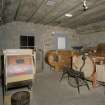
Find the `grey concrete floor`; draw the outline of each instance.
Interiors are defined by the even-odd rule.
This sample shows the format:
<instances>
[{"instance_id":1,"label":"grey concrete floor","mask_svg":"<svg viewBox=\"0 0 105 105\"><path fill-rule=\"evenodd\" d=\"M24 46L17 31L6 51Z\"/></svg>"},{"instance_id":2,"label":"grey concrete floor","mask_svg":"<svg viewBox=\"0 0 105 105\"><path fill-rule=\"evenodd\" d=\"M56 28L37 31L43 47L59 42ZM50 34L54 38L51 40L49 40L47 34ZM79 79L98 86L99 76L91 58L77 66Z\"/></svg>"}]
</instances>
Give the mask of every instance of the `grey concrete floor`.
<instances>
[{"instance_id":1,"label":"grey concrete floor","mask_svg":"<svg viewBox=\"0 0 105 105\"><path fill-rule=\"evenodd\" d=\"M44 74L46 73L41 74L37 74L34 81L33 82L33 87L31 103L30 105L105 105L105 100L104 87L100 86L99 86L94 89L91 86L91 89L89 90L84 86L83 85L80 89L80 94L78 94L78 92L76 88L72 88L68 83L66 79L63 79L60 83L59 79L61 75L61 74L53 72L51 73ZM0 92L0 105L2 105L2 95Z\"/></svg>"},{"instance_id":2,"label":"grey concrete floor","mask_svg":"<svg viewBox=\"0 0 105 105\"><path fill-rule=\"evenodd\" d=\"M91 86L91 88L89 91L86 86L82 86L80 89L81 93L79 95L77 89L78 88L74 88L69 85L66 79L63 79L60 83L59 79L61 75L62 74L57 73L53 72L55 73L47 74L43 74L37 75L34 83L34 87L33 89L34 95L33 99L34 97L34 102L36 102L32 105L105 105L105 100L104 87L99 86L94 89Z\"/></svg>"}]
</instances>

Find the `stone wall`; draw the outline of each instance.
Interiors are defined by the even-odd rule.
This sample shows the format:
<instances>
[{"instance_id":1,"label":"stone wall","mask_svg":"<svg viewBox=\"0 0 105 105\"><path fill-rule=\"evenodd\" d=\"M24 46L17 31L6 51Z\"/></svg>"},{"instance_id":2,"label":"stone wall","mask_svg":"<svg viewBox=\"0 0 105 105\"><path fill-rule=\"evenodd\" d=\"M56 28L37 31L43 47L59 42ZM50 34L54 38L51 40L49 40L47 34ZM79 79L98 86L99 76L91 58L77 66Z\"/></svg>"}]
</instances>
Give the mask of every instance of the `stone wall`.
<instances>
[{"instance_id":1,"label":"stone wall","mask_svg":"<svg viewBox=\"0 0 105 105\"><path fill-rule=\"evenodd\" d=\"M105 43L105 21L100 22L94 23L88 25L77 28L76 30L79 35L81 44L85 47L93 47L97 46L97 44L101 43Z\"/></svg>"},{"instance_id":2,"label":"stone wall","mask_svg":"<svg viewBox=\"0 0 105 105\"><path fill-rule=\"evenodd\" d=\"M79 43L79 37L76 33L75 30L69 29L70 28L65 28L49 26L46 25L46 26L40 24L36 24L23 22L11 22L13 23L8 23L0 27L0 48L3 49L15 49L20 48L20 35L30 35L35 36L35 45L38 49L42 49L42 50L44 53L44 55L46 51L56 49L56 44L55 39L60 35L66 36L68 41L67 43L68 49L71 49L72 45L73 46L79 45L80 41ZM44 67L44 71L46 71L46 69L48 73L48 71L46 68L50 67L49 66L45 64ZM37 61L38 63L38 59L39 59L37 55ZM44 61L44 56L43 59ZM40 64L40 59L39 62Z\"/></svg>"},{"instance_id":3,"label":"stone wall","mask_svg":"<svg viewBox=\"0 0 105 105\"><path fill-rule=\"evenodd\" d=\"M105 31L101 31L103 32L98 32L90 33L82 35L80 35L81 44L85 47L95 47L100 43L105 43Z\"/></svg>"}]
</instances>

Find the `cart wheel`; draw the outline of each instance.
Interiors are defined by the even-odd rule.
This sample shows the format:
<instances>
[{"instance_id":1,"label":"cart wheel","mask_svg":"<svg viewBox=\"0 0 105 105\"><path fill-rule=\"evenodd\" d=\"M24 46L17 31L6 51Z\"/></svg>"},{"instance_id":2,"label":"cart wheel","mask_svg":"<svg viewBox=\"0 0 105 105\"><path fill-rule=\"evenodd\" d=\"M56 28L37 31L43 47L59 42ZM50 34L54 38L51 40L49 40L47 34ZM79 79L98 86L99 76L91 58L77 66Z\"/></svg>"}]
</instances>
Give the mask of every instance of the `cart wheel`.
<instances>
[{"instance_id":1,"label":"cart wheel","mask_svg":"<svg viewBox=\"0 0 105 105\"><path fill-rule=\"evenodd\" d=\"M29 105L30 103L30 93L27 91L21 91L14 93L11 97L11 105Z\"/></svg>"},{"instance_id":2,"label":"cart wheel","mask_svg":"<svg viewBox=\"0 0 105 105\"><path fill-rule=\"evenodd\" d=\"M75 78L69 77L68 82L69 85L75 88L77 88L77 84ZM82 86L83 84L83 80L79 78L78 77L79 82L79 86Z\"/></svg>"}]
</instances>

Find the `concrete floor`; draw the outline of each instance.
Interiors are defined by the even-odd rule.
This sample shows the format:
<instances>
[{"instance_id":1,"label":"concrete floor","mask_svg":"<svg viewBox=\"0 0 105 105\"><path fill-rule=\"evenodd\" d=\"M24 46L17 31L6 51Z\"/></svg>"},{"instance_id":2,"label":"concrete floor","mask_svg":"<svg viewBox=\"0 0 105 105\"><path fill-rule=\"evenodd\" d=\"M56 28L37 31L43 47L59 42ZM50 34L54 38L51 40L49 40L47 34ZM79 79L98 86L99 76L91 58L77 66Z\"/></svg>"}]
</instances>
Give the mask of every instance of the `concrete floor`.
<instances>
[{"instance_id":1,"label":"concrete floor","mask_svg":"<svg viewBox=\"0 0 105 105\"><path fill-rule=\"evenodd\" d=\"M66 79L63 79L60 83L59 79L61 75L59 73L51 72L53 73L43 74L37 74L34 82L33 83L33 90L32 92L33 96L31 102L31 104L29 105L105 105L105 100L104 87L100 86L99 86L94 89L92 87L89 91L85 86L82 86L80 89L81 93L79 95L77 90L76 88L72 88L68 83ZM0 105L2 105L2 94L0 94Z\"/></svg>"},{"instance_id":2,"label":"concrete floor","mask_svg":"<svg viewBox=\"0 0 105 105\"><path fill-rule=\"evenodd\" d=\"M84 85L80 90L81 92L79 95L77 90L76 88L72 88L65 79L60 82L59 79L61 75L58 74L54 72L54 73L43 75L45 74L38 75L36 76L36 80L34 84L34 97L35 103L32 105L105 105L105 100L104 87L98 87L94 89L92 87L89 91Z\"/></svg>"}]
</instances>

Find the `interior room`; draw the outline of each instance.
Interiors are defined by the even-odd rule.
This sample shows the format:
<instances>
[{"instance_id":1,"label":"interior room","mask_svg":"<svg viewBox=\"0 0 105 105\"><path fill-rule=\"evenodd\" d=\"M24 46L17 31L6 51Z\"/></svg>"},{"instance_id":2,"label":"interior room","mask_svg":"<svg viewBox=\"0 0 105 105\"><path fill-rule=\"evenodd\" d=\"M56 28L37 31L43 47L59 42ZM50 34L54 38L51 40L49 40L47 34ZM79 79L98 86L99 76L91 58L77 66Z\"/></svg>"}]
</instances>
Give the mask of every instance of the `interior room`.
<instances>
[{"instance_id":1,"label":"interior room","mask_svg":"<svg viewBox=\"0 0 105 105\"><path fill-rule=\"evenodd\" d=\"M105 105L105 0L0 0L0 105Z\"/></svg>"}]
</instances>

